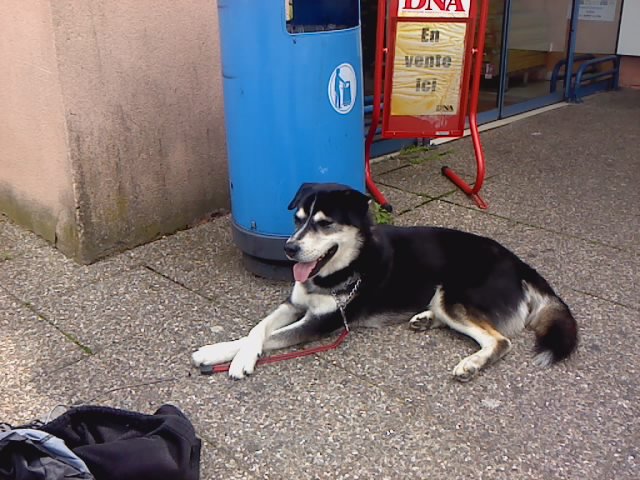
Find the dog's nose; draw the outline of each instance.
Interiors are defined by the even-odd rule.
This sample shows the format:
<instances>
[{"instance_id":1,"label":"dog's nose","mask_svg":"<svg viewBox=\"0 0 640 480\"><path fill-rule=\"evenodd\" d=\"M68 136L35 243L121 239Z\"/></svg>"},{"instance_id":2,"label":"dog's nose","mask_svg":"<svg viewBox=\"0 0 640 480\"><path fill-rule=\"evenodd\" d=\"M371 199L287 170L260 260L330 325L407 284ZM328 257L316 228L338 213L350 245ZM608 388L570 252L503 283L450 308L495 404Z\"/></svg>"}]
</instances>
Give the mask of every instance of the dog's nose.
<instances>
[{"instance_id":1,"label":"dog's nose","mask_svg":"<svg viewBox=\"0 0 640 480\"><path fill-rule=\"evenodd\" d=\"M291 241L287 241L284 246L284 250L287 256L291 258L295 257L295 256L300 250L300 249L299 245L295 242Z\"/></svg>"}]
</instances>

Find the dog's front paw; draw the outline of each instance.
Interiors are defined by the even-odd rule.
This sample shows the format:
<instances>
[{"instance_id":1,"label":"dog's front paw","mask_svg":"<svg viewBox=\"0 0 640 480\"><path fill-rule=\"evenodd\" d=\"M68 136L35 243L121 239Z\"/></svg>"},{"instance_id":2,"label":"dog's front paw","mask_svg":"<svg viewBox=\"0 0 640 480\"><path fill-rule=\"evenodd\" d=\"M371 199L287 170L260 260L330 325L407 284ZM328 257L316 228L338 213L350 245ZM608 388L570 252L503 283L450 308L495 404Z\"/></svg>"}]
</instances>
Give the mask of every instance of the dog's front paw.
<instances>
[{"instance_id":1,"label":"dog's front paw","mask_svg":"<svg viewBox=\"0 0 640 480\"><path fill-rule=\"evenodd\" d=\"M193 353L191 357L192 363L195 367L209 366L227 362L233 359L239 348L239 341L234 341L232 342L224 342L203 346Z\"/></svg>"},{"instance_id":2,"label":"dog's front paw","mask_svg":"<svg viewBox=\"0 0 640 480\"><path fill-rule=\"evenodd\" d=\"M232 360L229 370L229 377L236 379L241 379L248 375L253 374L258 359L262 353L262 346L260 342L250 340L245 343Z\"/></svg>"}]
</instances>

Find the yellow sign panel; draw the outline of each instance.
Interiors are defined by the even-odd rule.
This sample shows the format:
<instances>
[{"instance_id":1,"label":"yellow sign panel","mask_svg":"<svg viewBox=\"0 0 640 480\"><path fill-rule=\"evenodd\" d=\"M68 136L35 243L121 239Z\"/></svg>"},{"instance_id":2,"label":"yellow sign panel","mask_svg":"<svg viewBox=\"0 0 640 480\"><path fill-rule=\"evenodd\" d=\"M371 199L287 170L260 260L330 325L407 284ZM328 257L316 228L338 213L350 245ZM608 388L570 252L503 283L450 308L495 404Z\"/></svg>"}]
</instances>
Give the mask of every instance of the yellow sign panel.
<instances>
[{"instance_id":1,"label":"yellow sign panel","mask_svg":"<svg viewBox=\"0 0 640 480\"><path fill-rule=\"evenodd\" d=\"M408 22L399 22L397 26L394 67L392 80L391 99L391 115L423 116L428 115L456 115L459 109L464 60L464 54L466 23L458 23L444 22L440 23Z\"/></svg>"}]
</instances>

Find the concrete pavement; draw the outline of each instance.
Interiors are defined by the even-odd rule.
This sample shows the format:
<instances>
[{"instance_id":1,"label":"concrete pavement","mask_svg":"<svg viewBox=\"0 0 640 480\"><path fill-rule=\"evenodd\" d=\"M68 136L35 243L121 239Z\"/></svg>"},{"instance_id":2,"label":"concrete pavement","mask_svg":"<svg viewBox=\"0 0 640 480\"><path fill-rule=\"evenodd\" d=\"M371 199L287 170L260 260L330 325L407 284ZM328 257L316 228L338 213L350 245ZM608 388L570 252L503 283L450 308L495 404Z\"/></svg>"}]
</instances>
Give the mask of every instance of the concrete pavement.
<instances>
[{"instance_id":1,"label":"concrete pavement","mask_svg":"<svg viewBox=\"0 0 640 480\"><path fill-rule=\"evenodd\" d=\"M491 208L482 212L439 174L444 163L473 179L473 154L469 139L447 143L430 152L412 152L375 164L376 178L396 208L395 222L402 225L429 224L460 228L497 238L537 268L572 308L581 328L581 344L574 358L545 371L532 366L532 335L517 337L511 354L466 385L451 380L451 368L475 348L471 341L447 330L414 333L405 326L355 331L337 351L263 367L247 380L233 382L223 375L202 376L188 364L191 350L203 344L231 339L244 333L286 295L290 285L255 278L243 270L239 253L231 243L228 216L85 267L71 262L42 240L0 217L0 421L16 423L33 419L58 404L98 403L150 413L163 402L175 402L187 412L204 442L202 479L312 478L521 479L637 479L640 450L639 356L640 266L640 91L620 91L587 98L585 102L536 115L482 134L489 173L483 193Z\"/></svg>"}]
</instances>

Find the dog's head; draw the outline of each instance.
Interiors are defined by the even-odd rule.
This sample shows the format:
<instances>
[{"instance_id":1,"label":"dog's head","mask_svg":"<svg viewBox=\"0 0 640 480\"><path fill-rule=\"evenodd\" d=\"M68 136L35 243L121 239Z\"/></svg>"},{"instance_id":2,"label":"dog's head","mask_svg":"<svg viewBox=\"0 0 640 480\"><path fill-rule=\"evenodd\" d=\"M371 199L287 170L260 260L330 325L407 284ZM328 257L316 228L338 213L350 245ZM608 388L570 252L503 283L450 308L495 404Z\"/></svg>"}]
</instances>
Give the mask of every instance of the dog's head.
<instances>
[{"instance_id":1,"label":"dog's head","mask_svg":"<svg viewBox=\"0 0 640 480\"><path fill-rule=\"evenodd\" d=\"M362 244L370 227L370 221L368 212L369 198L364 194L345 185L331 184L305 183L300 188L288 208L295 211L294 216L296 230L285 244L285 252L290 259L298 262L293 266L295 281L304 282L319 274L327 276L346 267L357 258Z\"/></svg>"}]
</instances>

